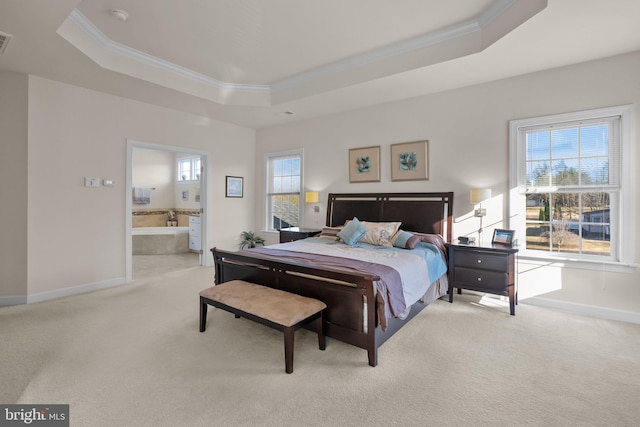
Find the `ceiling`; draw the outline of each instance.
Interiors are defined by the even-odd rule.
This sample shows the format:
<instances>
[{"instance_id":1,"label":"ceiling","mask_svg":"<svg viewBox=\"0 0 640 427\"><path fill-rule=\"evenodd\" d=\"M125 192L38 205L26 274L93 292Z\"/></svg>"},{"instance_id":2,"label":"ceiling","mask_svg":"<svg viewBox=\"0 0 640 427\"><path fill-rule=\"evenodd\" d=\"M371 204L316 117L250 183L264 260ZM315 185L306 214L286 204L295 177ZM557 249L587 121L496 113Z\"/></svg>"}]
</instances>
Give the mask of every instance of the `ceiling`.
<instances>
[{"instance_id":1,"label":"ceiling","mask_svg":"<svg viewBox=\"0 0 640 427\"><path fill-rule=\"evenodd\" d=\"M505 78L518 75L640 50L640 0L625 0L383 0L180 0L2 0L0 7L0 35L11 35L0 58L0 69L27 73L141 101L255 128L261 128ZM118 8L129 16L123 22L111 12Z\"/></svg>"}]
</instances>

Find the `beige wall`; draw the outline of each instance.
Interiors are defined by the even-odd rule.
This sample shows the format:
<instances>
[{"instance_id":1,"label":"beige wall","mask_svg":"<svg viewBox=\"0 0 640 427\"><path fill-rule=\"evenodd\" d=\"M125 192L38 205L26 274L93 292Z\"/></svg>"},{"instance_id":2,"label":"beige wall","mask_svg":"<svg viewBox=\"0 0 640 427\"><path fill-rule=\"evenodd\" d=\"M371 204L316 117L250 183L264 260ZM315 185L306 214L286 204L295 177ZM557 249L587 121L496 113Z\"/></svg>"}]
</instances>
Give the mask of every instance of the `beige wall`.
<instances>
[{"instance_id":1,"label":"beige wall","mask_svg":"<svg viewBox=\"0 0 640 427\"><path fill-rule=\"evenodd\" d=\"M27 127L28 83L27 76L22 74L0 71L0 264L0 296L26 296L27 284L27 172L28 168L27 155ZM24 298L15 302L24 302Z\"/></svg>"},{"instance_id":2,"label":"beige wall","mask_svg":"<svg viewBox=\"0 0 640 427\"><path fill-rule=\"evenodd\" d=\"M155 188L151 191L150 204L140 205L133 204L132 208L135 210L142 210L165 209L175 207L176 193L174 178L175 160L175 154L171 151L167 151L148 149L136 147L132 152L132 187L142 187Z\"/></svg>"},{"instance_id":3,"label":"beige wall","mask_svg":"<svg viewBox=\"0 0 640 427\"><path fill-rule=\"evenodd\" d=\"M210 163L207 177L208 245L236 249L234 241L241 230L263 228L263 154L267 152L303 147L305 151L305 188L321 192L321 204L326 202L326 192L394 191L455 191L455 235L470 233L477 227L467 195L471 186L492 187L494 196L487 206L486 222L496 227L506 224L507 207L503 196L508 190L508 120L615 105L640 103L640 52L589 63L529 75L258 131L241 127L22 74L0 72L0 151L0 177L2 226L0 298L52 293L65 288L122 281L125 275L125 199L131 192L124 188L127 139L207 151ZM640 314L640 276L637 268L628 273L610 273L604 268L593 270L540 266L520 262L521 296L539 296L550 300ZM429 139L429 181L390 182L389 144ZM378 183L348 184L347 149L380 144L382 151L382 181ZM224 198L224 175L245 176L245 198ZM115 187L84 188L83 176L115 179ZM635 260L638 264L640 226L629 237L635 241ZM315 218L307 206L305 225L314 226ZM637 130L634 163L640 165ZM635 200L634 212L638 211L640 197ZM267 236L273 243L277 236Z\"/></svg>"},{"instance_id":4,"label":"beige wall","mask_svg":"<svg viewBox=\"0 0 640 427\"><path fill-rule=\"evenodd\" d=\"M125 278L125 202L132 190L125 188L127 139L205 151L211 160L208 177L207 233L208 245L235 249L234 237L253 223L253 198L229 200L224 197L224 175L244 176L248 185L246 191L253 195L254 160L245 154L254 152L255 134L253 130L52 81L30 75L29 79L28 222L28 295L47 294L67 287L118 282ZM85 176L114 179L114 187L85 188L83 180Z\"/></svg>"},{"instance_id":5,"label":"beige wall","mask_svg":"<svg viewBox=\"0 0 640 427\"><path fill-rule=\"evenodd\" d=\"M264 189L263 153L304 147L304 180L306 189L320 191L321 205L326 203L327 192L380 192L455 191L454 232L455 236L470 233L478 228L477 218L472 217L473 206L469 203L469 190L473 187L490 187L494 195L486 206L485 226L500 227L507 225L508 208L505 197L508 192L508 120L626 104L640 104L640 52L602 60L523 76L296 123L259 130L256 141L257 186ZM604 268L595 270L532 266L520 261L520 295L542 297L565 302L574 307L586 306L630 312L640 321L640 274L636 268L626 273L609 273ZM389 166L389 144L429 139L429 181L391 182ZM348 148L381 145L382 182L349 184L347 162ZM262 227L264 211L261 190L256 195L256 227ZM640 227L636 227L634 237L636 253L634 260L638 263ZM305 225L313 225L312 215L307 208ZM635 165L640 165L640 149L635 148ZM637 213L640 200L637 196L634 207ZM633 145L638 146L638 131ZM327 214L322 206L321 218ZM276 236L269 236L270 243Z\"/></svg>"}]
</instances>

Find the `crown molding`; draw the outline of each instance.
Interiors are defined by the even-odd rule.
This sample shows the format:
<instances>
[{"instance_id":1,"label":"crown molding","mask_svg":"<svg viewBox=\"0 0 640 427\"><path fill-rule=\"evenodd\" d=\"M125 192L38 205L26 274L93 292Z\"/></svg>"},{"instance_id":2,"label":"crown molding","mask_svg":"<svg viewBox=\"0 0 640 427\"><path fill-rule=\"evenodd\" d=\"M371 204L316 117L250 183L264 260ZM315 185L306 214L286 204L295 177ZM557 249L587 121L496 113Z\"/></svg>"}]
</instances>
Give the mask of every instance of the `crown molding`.
<instances>
[{"instance_id":1,"label":"crown molding","mask_svg":"<svg viewBox=\"0 0 640 427\"><path fill-rule=\"evenodd\" d=\"M226 82L148 54L109 39L105 34L77 9L73 10L57 32L102 67L226 105L268 106L374 79L426 66L479 52L542 10L547 6L547 0L496 0L475 18L365 53L316 68L270 84L251 84ZM499 36L483 40L483 31L492 26L497 26ZM454 48L443 53L444 44L452 41L458 45ZM506 25L498 21L508 14Z\"/></svg>"},{"instance_id":2,"label":"crown molding","mask_svg":"<svg viewBox=\"0 0 640 427\"><path fill-rule=\"evenodd\" d=\"M227 91L243 91L267 93L271 90L268 85L246 84L238 84L221 81L203 74L143 52L114 41L109 38L87 18L78 9L74 9L69 16L69 20L85 33L102 48L119 55L127 57L144 64L163 69L179 76L212 86Z\"/></svg>"}]
</instances>

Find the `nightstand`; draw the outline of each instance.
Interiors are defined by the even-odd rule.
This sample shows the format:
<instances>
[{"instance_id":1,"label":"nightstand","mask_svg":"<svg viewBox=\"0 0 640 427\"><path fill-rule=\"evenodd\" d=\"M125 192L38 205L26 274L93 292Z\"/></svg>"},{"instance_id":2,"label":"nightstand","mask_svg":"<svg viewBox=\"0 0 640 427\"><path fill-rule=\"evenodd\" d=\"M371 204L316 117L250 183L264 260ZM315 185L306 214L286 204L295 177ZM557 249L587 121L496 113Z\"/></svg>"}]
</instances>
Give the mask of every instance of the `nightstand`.
<instances>
[{"instance_id":1,"label":"nightstand","mask_svg":"<svg viewBox=\"0 0 640 427\"><path fill-rule=\"evenodd\" d=\"M321 230L295 227L285 228L279 230L279 239L280 243L290 242L306 238L315 236L320 234Z\"/></svg>"},{"instance_id":2,"label":"nightstand","mask_svg":"<svg viewBox=\"0 0 640 427\"><path fill-rule=\"evenodd\" d=\"M449 302L453 302L453 289L457 287L460 294L462 288L480 292L508 296L510 305L510 314L514 315L517 302L516 261L518 249L509 246L494 244L464 245L460 244L450 244L448 248L449 262L449 271L448 275L449 283L448 293L449 297Z\"/></svg>"}]
</instances>

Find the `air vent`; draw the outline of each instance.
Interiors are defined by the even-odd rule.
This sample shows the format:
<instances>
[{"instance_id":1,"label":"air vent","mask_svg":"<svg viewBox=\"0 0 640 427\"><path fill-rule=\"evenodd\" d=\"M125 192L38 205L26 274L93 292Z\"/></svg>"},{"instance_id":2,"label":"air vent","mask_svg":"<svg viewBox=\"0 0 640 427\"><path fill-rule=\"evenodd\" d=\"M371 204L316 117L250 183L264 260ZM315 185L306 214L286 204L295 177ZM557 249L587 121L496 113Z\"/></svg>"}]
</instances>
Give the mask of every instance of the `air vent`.
<instances>
[{"instance_id":1,"label":"air vent","mask_svg":"<svg viewBox=\"0 0 640 427\"><path fill-rule=\"evenodd\" d=\"M9 42L13 36L9 34L1 32L0 33L0 54L3 54L5 51Z\"/></svg>"}]
</instances>

